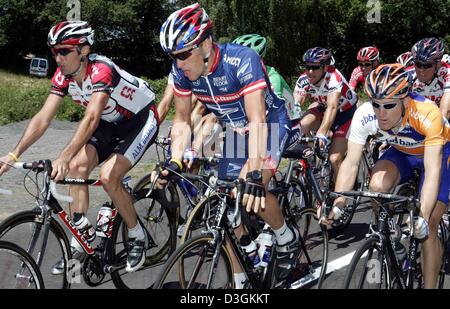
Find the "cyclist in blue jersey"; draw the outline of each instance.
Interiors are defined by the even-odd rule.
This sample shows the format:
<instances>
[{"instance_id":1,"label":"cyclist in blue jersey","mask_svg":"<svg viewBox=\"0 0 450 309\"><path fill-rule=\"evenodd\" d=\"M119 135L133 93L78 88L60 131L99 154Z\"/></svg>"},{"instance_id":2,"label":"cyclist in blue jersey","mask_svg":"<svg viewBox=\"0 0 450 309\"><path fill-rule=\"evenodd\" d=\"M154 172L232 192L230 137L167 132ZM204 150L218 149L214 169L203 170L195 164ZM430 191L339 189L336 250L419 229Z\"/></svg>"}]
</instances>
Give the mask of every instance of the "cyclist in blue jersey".
<instances>
[{"instance_id":1,"label":"cyclist in blue jersey","mask_svg":"<svg viewBox=\"0 0 450 309\"><path fill-rule=\"evenodd\" d=\"M253 211L261 216L273 229L277 240L277 259L275 275L278 281L286 278L293 266L298 250L298 231L287 226L275 197L267 191L268 183L276 169L290 132L290 121L287 114L284 101L274 94L262 62L257 53L250 48L234 44L217 45L212 38L212 23L204 9L196 3L172 13L162 27L160 35L161 47L173 60L172 74L174 79L175 103L176 112L172 132L173 150L170 168L180 171L183 167L181 162L184 150L189 147L191 139L190 122L191 109L190 98L193 93L220 121L224 125L226 132L223 151L223 158L219 167L219 178L239 178L245 179L245 191L243 203L247 211ZM235 263L235 282L246 276L239 272L239 264ZM235 231L238 237L243 234L242 228ZM162 186L167 182L163 180L157 185ZM167 170L162 173L167 176Z\"/></svg>"}]
</instances>

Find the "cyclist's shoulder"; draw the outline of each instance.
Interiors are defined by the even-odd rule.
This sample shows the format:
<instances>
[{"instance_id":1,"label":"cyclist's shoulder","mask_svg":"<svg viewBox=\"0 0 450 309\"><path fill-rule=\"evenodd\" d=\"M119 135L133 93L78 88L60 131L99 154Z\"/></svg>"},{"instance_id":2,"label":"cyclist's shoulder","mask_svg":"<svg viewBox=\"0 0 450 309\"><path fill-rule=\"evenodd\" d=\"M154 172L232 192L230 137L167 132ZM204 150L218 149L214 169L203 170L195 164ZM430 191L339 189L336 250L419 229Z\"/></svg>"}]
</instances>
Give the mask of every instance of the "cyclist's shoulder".
<instances>
[{"instance_id":1,"label":"cyclist's shoulder","mask_svg":"<svg viewBox=\"0 0 450 309\"><path fill-rule=\"evenodd\" d=\"M52 78L52 86L55 87L64 88L68 87L69 83L70 83L70 79L66 79L64 75L62 73L60 69L61 68L57 68Z\"/></svg>"},{"instance_id":2,"label":"cyclist's shoulder","mask_svg":"<svg viewBox=\"0 0 450 309\"><path fill-rule=\"evenodd\" d=\"M351 76L354 77L359 76L363 74L362 70L360 66L356 66L352 71Z\"/></svg>"}]
</instances>

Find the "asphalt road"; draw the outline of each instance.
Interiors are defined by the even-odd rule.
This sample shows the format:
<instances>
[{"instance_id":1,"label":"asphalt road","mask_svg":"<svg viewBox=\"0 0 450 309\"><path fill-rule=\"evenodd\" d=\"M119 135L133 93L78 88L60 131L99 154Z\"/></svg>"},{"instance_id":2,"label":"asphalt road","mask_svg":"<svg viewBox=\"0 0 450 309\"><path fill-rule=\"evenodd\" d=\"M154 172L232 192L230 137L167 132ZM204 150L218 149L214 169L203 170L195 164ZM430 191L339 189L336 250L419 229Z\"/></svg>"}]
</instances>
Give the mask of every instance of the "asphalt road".
<instances>
[{"instance_id":1,"label":"asphalt road","mask_svg":"<svg viewBox=\"0 0 450 309\"><path fill-rule=\"evenodd\" d=\"M349 228L338 234L334 231L330 231L328 268L329 272L322 288L341 288L343 283L347 268L353 254L363 241L368 230L371 214L371 210L367 207L359 207ZM61 150L67 143L76 128L76 124L67 122L55 121L41 140L34 144L20 159L26 161L41 159L55 159ZM34 199L26 191L23 186L23 171L11 171L0 177L0 189L7 189L13 191L13 195L0 195L0 221L17 212L31 209L34 204ZM27 122L22 122L0 127L0 155L8 153L19 139L25 127ZM157 158L154 145L146 153L141 161L129 174L133 177L132 184L152 168ZM94 223L96 216L101 204L109 199L101 188L91 188L91 207L87 217ZM48 259L47 264L42 267L48 270L44 274L47 287L56 288L60 283L60 277L50 275L48 269L59 259L59 255L50 248L50 254L54 253L52 257ZM97 287L106 289L114 288L109 275L107 275L103 284ZM146 273L142 281L153 281L159 270ZM85 288L89 287L81 280L73 282L72 288ZM19 233L9 240L20 243L22 237ZM164 124L160 131L160 135L167 133L168 124ZM32 191L32 184L27 180L28 190ZM94 170L93 177L98 174L98 170ZM316 287L313 283L310 288Z\"/></svg>"}]
</instances>

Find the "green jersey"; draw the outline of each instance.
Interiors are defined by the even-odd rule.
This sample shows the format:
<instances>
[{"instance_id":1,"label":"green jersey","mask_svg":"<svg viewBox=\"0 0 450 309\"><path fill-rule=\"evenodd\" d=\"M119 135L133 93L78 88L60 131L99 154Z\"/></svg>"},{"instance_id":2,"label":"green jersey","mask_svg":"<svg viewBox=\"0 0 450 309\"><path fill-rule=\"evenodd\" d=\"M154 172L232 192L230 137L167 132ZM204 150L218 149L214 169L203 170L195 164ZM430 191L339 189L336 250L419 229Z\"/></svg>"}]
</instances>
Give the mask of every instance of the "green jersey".
<instances>
[{"instance_id":1,"label":"green jersey","mask_svg":"<svg viewBox=\"0 0 450 309\"><path fill-rule=\"evenodd\" d=\"M301 109L299 105L295 103L291 88L289 86L283 77L272 67L266 65L266 69L273 89L276 95L285 100L286 108L290 119L293 120L300 118Z\"/></svg>"}]
</instances>

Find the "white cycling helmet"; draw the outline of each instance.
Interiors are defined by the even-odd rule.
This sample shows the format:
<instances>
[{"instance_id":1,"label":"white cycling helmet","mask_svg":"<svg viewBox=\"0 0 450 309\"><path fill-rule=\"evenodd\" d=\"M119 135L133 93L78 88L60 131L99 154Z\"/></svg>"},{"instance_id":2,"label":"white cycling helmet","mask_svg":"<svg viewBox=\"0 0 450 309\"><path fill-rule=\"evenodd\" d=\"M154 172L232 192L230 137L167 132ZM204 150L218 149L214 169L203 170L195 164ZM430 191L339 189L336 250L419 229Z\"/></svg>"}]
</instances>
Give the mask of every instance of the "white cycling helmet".
<instances>
[{"instance_id":1,"label":"white cycling helmet","mask_svg":"<svg viewBox=\"0 0 450 309\"><path fill-rule=\"evenodd\" d=\"M85 44L93 45L94 41L94 32L88 23L84 21L63 21L52 27L48 34L47 42L48 46L52 47L58 44L78 45Z\"/></svg>"}]
</instances>

